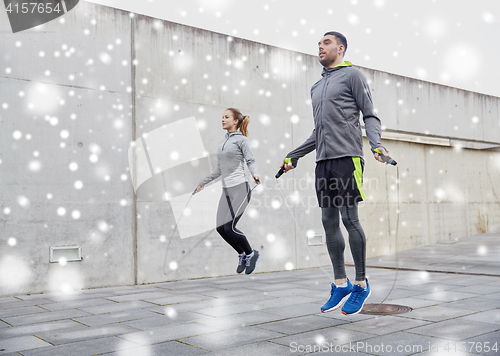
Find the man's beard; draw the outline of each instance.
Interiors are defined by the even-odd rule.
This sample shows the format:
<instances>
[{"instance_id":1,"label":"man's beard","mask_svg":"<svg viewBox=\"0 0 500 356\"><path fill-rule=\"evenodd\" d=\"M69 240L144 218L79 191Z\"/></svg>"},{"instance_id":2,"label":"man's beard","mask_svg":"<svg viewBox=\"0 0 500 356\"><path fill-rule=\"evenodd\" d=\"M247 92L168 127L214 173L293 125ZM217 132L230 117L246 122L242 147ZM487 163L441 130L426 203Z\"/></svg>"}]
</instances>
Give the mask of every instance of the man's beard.
<instances>
[{"instance_id":1,"label":"man's beard","mask_svg":"<svg viewBox=\"0 0 500 356\"><path fill-rule=\"evenodd\" d=\"M336 59L337 58L324 57L324 58L319 60L320 64L325 68L330 66Z\"/></svg>"}]
</instances>

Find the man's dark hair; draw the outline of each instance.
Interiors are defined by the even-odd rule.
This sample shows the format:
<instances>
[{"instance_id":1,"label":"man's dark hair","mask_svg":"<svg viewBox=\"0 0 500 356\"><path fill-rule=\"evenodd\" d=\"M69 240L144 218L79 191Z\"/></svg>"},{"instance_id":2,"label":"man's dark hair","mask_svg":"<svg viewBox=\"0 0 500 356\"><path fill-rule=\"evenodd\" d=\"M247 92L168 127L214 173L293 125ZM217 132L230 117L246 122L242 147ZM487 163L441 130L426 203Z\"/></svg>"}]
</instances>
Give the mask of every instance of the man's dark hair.
<instances>
[{"instance_id":1,"label":"man's dark hair","mask_svg":"<svg viewBox=\"0 0 500 356\"><path fill-rule=\"evenodd\" d=\"M344 51L343 55L344 57L347 50L348 44L347 46L347 41L346 37L342 34L338 32L332 31L329 32L325 33L324 36L328 35L332 35L336 37L338 39L337 44L339 40L340 42L344 47Z\"/></svg>"}]
</instances>

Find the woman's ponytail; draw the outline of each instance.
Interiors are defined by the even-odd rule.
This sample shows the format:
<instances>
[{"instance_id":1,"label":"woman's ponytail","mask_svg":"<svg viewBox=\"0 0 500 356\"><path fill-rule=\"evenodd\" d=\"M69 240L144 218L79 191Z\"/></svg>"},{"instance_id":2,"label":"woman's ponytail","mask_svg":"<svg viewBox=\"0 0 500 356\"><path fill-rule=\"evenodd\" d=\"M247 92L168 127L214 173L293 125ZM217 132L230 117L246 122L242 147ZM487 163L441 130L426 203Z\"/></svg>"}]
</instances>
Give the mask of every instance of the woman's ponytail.
<instances>
[{"instance_id":1,"label":"woman's ponytail","mask_svg":"<svg viewBox=\"0 0 500 356\"><path fill-rule=\"evenodd\" d=\"M243 120L239 122L241 123L240 124L239 128L241 132L244 136L248 137L248 125L250 120L249 116L243 116Z\"/></svg>"},{"instance_id":2,"label":"woman's ponytail","mask_svg":"<svg viewBox=\"0 0 500 356\"><path fill-rule=\"evenodd\" d=\"M248 125L250 120L249 116L243 116L239 109L232 108L231 108L226 109L230 111L233 113L233 117L238 120L237 128L241 130L240 131L244 136L248 137Z\"/></svg>"}]
</instances>

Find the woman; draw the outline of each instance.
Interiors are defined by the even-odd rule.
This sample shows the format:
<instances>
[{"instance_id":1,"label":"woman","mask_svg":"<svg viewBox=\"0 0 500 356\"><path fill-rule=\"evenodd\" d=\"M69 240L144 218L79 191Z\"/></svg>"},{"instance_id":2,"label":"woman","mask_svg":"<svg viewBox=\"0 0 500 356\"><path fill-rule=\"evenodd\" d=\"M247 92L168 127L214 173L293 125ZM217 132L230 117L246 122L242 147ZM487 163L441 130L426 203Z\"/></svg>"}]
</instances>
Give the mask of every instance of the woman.
<instances>
[{"instance_id":1,"label":"woman","mask_svg":"<svg viewBox=\"0 0 500 356\"><path fill-rule=\"evenodd\" d=\"M260 254L257 250L252 249L246 237L236 226L250 200L251 192L244 170L244 162L245 160L256 184L260 184L260 178L257 172L257 167L250 148L247 129L249 122L249 116L243 116L238 109L230 108L224 112L222 119L222 128L227 130L225 137L219 144L217 152L218 163L216 171L202 180L197 187L196 192L201 191L205 185L222 175L223 192L219 204L217 214L217 230L224 240L238 252L239 258L237 272L249 274L253 272Z\"/></svg>"}]
</instances>

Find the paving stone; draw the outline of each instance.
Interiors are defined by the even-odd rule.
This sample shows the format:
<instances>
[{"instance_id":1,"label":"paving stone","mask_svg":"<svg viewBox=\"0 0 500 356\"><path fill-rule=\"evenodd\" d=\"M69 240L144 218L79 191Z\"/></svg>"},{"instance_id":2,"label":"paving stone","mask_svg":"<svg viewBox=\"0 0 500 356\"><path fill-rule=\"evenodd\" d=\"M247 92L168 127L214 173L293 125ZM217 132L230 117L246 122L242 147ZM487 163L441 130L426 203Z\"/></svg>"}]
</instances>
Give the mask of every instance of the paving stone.
<instances>
[{"instance_id":1,"label":"paving stone","mask_svg":"<svg viewBox=\"0 0 500 356\"><path fill-rule=\"evenodd\" d=\"M186 311L179 311L181 312L174 311L166 312L162 315L156 313L151 317L146 318L132 321L126 321L122 323L124 324L140 330L147 330L158 327L175 324L184 323L191 321L196 321L198 322L202 320L207 319L211 320L216 318Z\"/></svg>"},{"instance_id":2,"label":"paving stone","mask_svg":"<svg viewBox=\"0 0 500 356\"><path fill-rule=\"evenodd\" d=\"M336 345L341 345L352 342L355 342L372 338L377 335L340 328L335 326L313 331L301 333L293 335L269 339L269 341L289 347L301 345L305 347L308 345L323 345L326 343Z\"/></svg>"},{"instance_id":3,"label":"paving stone","mask_svg":"<svg viewBox=\"0 0 500 356\"><path fill-rule=\"evenodd\" d=\"M61 329L36 333L35 335L41 339L55 345L65 344L94 339L107 337L127 333L136 332L137 329L124 325L116 325L100 327L88 327L81 325L78 327L74 327L70 329Z\"/></svg>"},{"instance_id":4,"label":"paving stone","mask_svg":"<svg viewBox=\"0 0 500 356\"><path fill-rule=\"evenodd\" d=\"M247 303L243 303L245 304L240 304L224 306L215 307L202 309L193 309L193 313L198 313L204 315L216 317L242 313L250 311L254 311L259 310L264 308L259 305Z\"/></svg>"},{"instance_id":5,"label":"paving stone","mask_svg":"<svg viewBox=\"0 0 500 356\"><path fill-rule=\"evenodd\" d=\"M150 329L146 331L122 334L120 338L130 341L143 346L169 341L176 340L183 338L215 332L221 330L210 326L200 324L193 322L186 323L171 325Z\"/></svg>"},{"instance_id":6,"label":"paving stone","mask_svg":"<svg viewBox=\"0 0 500 356\"><path fill-rule=\"evenodd\" d=\"M422 295L418 296L418 298L430 300L445 301L455 301L470 298L477 297L477 295L470 293L465 293L453 291L443 291L441 292L429 293L422 296Z\"/></svg>"},{"instance_id":7,"label":"paving stone","mask_svg":"<svg viewBox=\"0 0 500 356\"><path fill-rule=\"evenodd\" d=\"M50 347L51 344L33 336L23 336L19 337L4 339L0 340L0 349L6 350L1 352L3 356L3 352L12 352L21 351L40 348Z\"/></svg>"},{"instance_id":8,"label":"paving stone","mask_svg":"<svg viewBox=\"0 0 500 356\"><path fill-rule=\"evenodd\" d=\"M465 292L467 291L463 290L463 286L452 284L437 283L431 282L432 283L427 283L409 286L404 287L410 290L415 290L422 291L426 293L435 293L439 292L448 291L454 292L456 291L461 292Z\"/></svg>"},{"instance_id":9,"label":"paving stone","mask_svg":"<svg viewBox=\"0 0 500 356\"><path fill-rule=\"evenodd\" d=\"M394 299L387 298L389 299L384 303L387 304L394 304L398 305L407 306L413 309L417 309L421 308L436 305L441 305L446 307L447 303L440 301L421 299L410 297L406 298Z\"/></svg>"},{"instance_id":10,"label":"paving stone","mask_svg":"<svg viewBox=\"0 0 500 356\"><path fill-rule=\"evenodd\" d=\"M453 308L449 307L445 307L441 305L436 306L432 306L416 309L408 313L402 314L399 316L407 318L438 322L436 321L440 321L455 318L457 317L475 313L476 311L465 309Z\"/></svg>"},{"instance_id":11,"label":"paving stone","mask_svg":"<svg viewBox=\"0 0 500 356\"><path fill-rule=\"evenodd\" d=\"M496 331L499 329L498 325L482 323L478 323L476 322L463 320L462 318L457 318L415 328L408 331L412 333L431 336L440 337L448 340L461 341L467 338Z\"/></svg>"},{"instance_id":12,"label":"paving stone","mask_svg":"<svg viewBox=\"0 0 500 356\"><path fill-rule=\"evenodd\" d=\"M182 295L169 295L161 296L159 295L155 297L150 297L143 300L152 304L161 305L166 305L191 302L189 303L198 303L204 300L209 300L213 298L207 296L193 295Z\"/></svg>"},{"instance_id":13,"label":"paving stone","mask_svg":"<svg viewBox=\"0 0 500 356\"><path fill-rule=\"evenodd\" d=\"M8 338L30 335L34 335L39 332L44 332L52 330L63 329L69 329L82 324L80 324L72 320L63 320L61 321L56 321L50 322L40 323L29 325L11 327L4 329L0 329L0 340Z\"/></svg>"},{"instance_id":14,"label":"paving stone","mask_svg":"<svg viewBox=\"0 0 500 356\"><path fill-rule=\"evenodd\" d=\"M468 352L473 352L477 354L492 356L498 356L500 353L500 330L493 332L484 334L479 336L475 336L464 340L466 342L459 345Z\"/></svg>"},{"instance_id":15,"label":"paving stone","mask_svg":"<svg viewBox=\"0 0 500 356\"><path fill-rule=\"evenodd\" d=\"M58 292L44 293L32 294L18 295L15 297L24 301L28 301L40 299L49 299L52 297L68 297L73 296L82 295L82 291L72 291L68 292Z\"/></svg>"},{"instance_id":16,"label":"paving stone","mask_svg":"<svg viewBox=\"0 0 500 356\"><path fill-rule=\"evenodd\" d=\"M483 311L498 308L500 308L500 300L491 299L480 297L470 298L453 302L446 303L440 304L445 307L460 308L472 310Z\"/></svg>"},{"instance_id":17,"label":"paving stone","mask_svg":"<svg viewBox=\"0 0 500 356\"><path fill-rule=\"evenodd\" d=\"M141 310L142 309L134 309L129 311L121 311L119 312L102 314L86 316L77 318L72 318L76 321L82 324L89 326L98 326L115 323L143 319L156 316L153 312Z\"/></svg>"},{"instance_id":18,"label":"paving stone","mask_svg":"<svg viewBox=\"0 0 500 356\"><path fill-rule=\"evenodd\" d=\"M196 336L184 338L180 340L181 342L208 350L213 351L229 347L255 343L256 342L261 341L282 335L282 334L262 329L252 326L241 328L239 328L217 332Z\"/></svg>"},{"instance_id":19,"label":"paving stone","mask_svg":"<svg viewBox=\"0 0 500 356\"><path fill-rule=\"evenodd\" d=\"M29 307L8 308L0 308L0 318L15 316L19 316L24 315L42 313L47 312L48 310L41 308L37 306L27 306Z\"/></svg>"},{"instance_id":20,"label":"paving stone","mask_svg":"<svg viewBox=\"0 0 500 356\"><path fill-rule=\"evenodd\" d=\"M390 334L376 337L364 340L360 342L349 344L350 350L365 352L372 355L382 355L401 356L417 354L422 351L427 351L431 346L434 350L438 350L451 341L423 335L418 335L407 332L397 332Z\"/></svg>"},{"instance_id":21,"label":"paving stone","mask_svg":"<svg viewBox=\"0 0 500 356\"><path fill-rule=\"evenodd\" d=\"M105 305L115 305L116 303L112 301L106 299L100 298L91 298L87 297L87 299L81 299L68 301L54 302L50 304L43 304L41 307L44 309L51 311L55 311L67 309L77 308L79 309L89 307Z\"/></svg>"},{"instance_id":22,"label":"paving stone","mask_svg":"<svg viewBox=\"0 0 500 356\"><path fill-rule=\"evenodd\" d=\"M248 312L239 314L220 317L209 317L202 319L196 320L197 323L206 325L211 326L220 330L228 330L228 329L261 324L284 319L282 316L274 315L259 311Z\"/></svg>"},{"instance_id":23,"label":"paving stone","mask_svg":"<svg viewBox=\"0 0 500 356\"><path fill-rule=\"evenodd\" d=\"M307 297L299 296L293 296L295 297L281 298L271 299L260 301L254 302L262 309L266 309L284 306L290 306L298 304L310 303L318 301L317 299Z\"/></svg>"},{"instance_id":24,"label":"paving stone","mask_svg":"<svg viewBox=\"0 0 500 356\"><path fill-rule=\"evenodd\" d=\"M381 335L388 334L413 328L429 324L431 322L426 321L402 318L397 316L392 316L378 316L371 319L347 323L340 326L342 328L374 334Z\"/></svg>"},{"instance_id":25,"label":"paving stone","mask_svg":"<svg viewBox=\"0 0 500 356\"><path fill-rule=\"evenodd\" d=\"M465 287L461 286L459 291L462 292L466 293L477 294L481 296L500 292L500 285L495 286L493 285L485 284L481 284L480 288L477 285Z\"/></svg>"},{"instance_id":26,"label":"paving stone","mask_svg":"<svg viewBox=\"0 0 500 356\"><path fill-rule=\"evenodd\" d=\"M461 320L468 320L477 322L490 324L494 324L499 326L498 328L500 329L500 309L492 309L494 310L490 310L473 314L462 317Z\"/></svg>"},{"instance_id":27,"label":"paving stone","mask_svg":"<svg viewBox=\"0 0 500 356\"><path fill-rule=\"evenodd\" d=\"M48 347L44 347L43 349L37 349L21 352L25 356L52 356L59 355L84 356L95 355L129 349L138 348L140 345L115 337L108 337L106 338L101 338L92 340L84 341L61 345Z\"/></svg>"},{"instance_id":28,"label":"paving stone","mask_svg":"<svg viewBox=\"0 0 500 356\"><path fill-rule=\"evenodd\" d=\"M112 301L119 302L136 301L140 300L155 299L161 298L167 296L171 296L171 294L167 292L162 292L161 290L145 292L136 290L138 291L134 291L135 293L128 294L122 295L118 295L106 298Z\"/></svg>"},{"instance_id":29,"label":"paving stone","mask_svg":"<svg viewBox=\"0 0 500 356\"><path fill-rule=\"evenodd\" d=\"M205 291L206 290L201 289L194 294L197 296L205 296L217 298L220 297L225 297L238 296L245 295L253 293L255 293L255 290L242 287L240 287L236 289L225 289Z\"/></svg>"},{"instance_id":30,"label":"paving stone","mask_svg":"<svg viewBox=\"0 0 500 356\"><path fill-rule=\"evenodd\" d=\"M83 311L76 309L68 309L60 311L52 312L47 312L35 314L19 316L2 318L2 320L14 326L23 325L53 321L75 318L89 314Z\"/></svg>"},{"instance_id":31,"label":"paving stone","mask_svg":"<svg viewBox=\"0 0 500 356\"><path fill-rule=\"evenodd\" d=\"M292 350L288 347L266 341L262 341L253 343L219 350L215 351L217 356L238 356L261 355L265 356L270 355L297 355L297 352L292 352ZM213 354L215 353L209 353L205 355Z\"/></svg>"},{"instance_id":32,"label":"paving stone","mask_svg":"<svg viewBox=\"0 0 500 356\"><path fill-rule=\"evenodd\" d=\"M3 310L12 308L16 308L32 306L48 304L53 303L53 301L48 299L35 299L31 300L26 300L28 301L21 300L11 301L3 303L0 305L0 309Z\"/></svg>"},{"instance_id":33,"label":"paving stone","mask_svg":"<svg viewBox=\"0 0 500 356\"><path fill-rule=\"evenodd\" d=\"M281 316L286 317L296 317L306 315L317 314L321 313L320 309L321 305L314 303L303 303L299 304L294 304L293 307L286 306L282 307L278 307L263 309L261 310L264 312Z\"/></svg>"},{"instance_id":34,"label":"paving stone","mask_svg":"<svg viewBox=\"0 0 500 356\"><path fill-rule=\"evenodd\" d=\"M491 293L493 294L488 294L482 295L483 298L497 300L497 301L500 300L500 293Z\"/></svg>"},{"instance_id":35,"label":"paving stone","mask_svg":"<svg viewBox=\"0 0 500 356\"><path fill-rule=\"evenodd\" d=\"M132 302L127 302L110 304L104 305L84 307L78 309L84 311L90 314L95 314L93 315L99 314L116 312L125 311L129 311L134 309L138 309L151 307L155 306L153 304L142 301L130 301Z\"/></svg>"},{"instance_id":36,"label":"paving stone","mask_svg":"<svg viewBox=\"0 0 500 356\"><path fill-rule=\"evenodd\" d=\"M9 297L0 297L0 308L2 308L2 304L5 303L17 301L18 301L22 300L12 296L7 296Z\"/></svg>"},{"instance_id":37,"label":"paving stone","mask_svg":"<svg viewBox=\"0 0 500 356\"><path fill-rule=\"evenodd\" d=\"M167 355L180 356L186 356L195 355L206 354L205 350L188 345L175 341L174 341L146 346L115 352L102 354L108 356L142 356L140 355L149 356L163 356Z\"/></svg>"},{"instance_id":38,"label":"paving stone","mask_svg":"<svg viewBox=\"0 0 500 356\"><path fill-rule=\"evenodd\" d=\"M258 325L258 327L264 329L273 331L289 335L311 331L330 327L349 322L345 321L323 318L313 315L308 315L299 317L282 320Z\"/></svg>"},{"instance_id":39,"label":"paving stone","mask_svg":"<svg viewBox=\"0 0 500 356\"><path fill-rule=\"evenodd\" d=\"M389 286L385 286L374 285L372 288L372 284L370 284L371 290L371 295L368 303L379 302L386 298L397 299L411 297L415 297L419 296L422 297L428 295L428 293L424 291L416 290L411 290L407 289L397 288L391 291Z\"/></svg>"}]
</instances>

